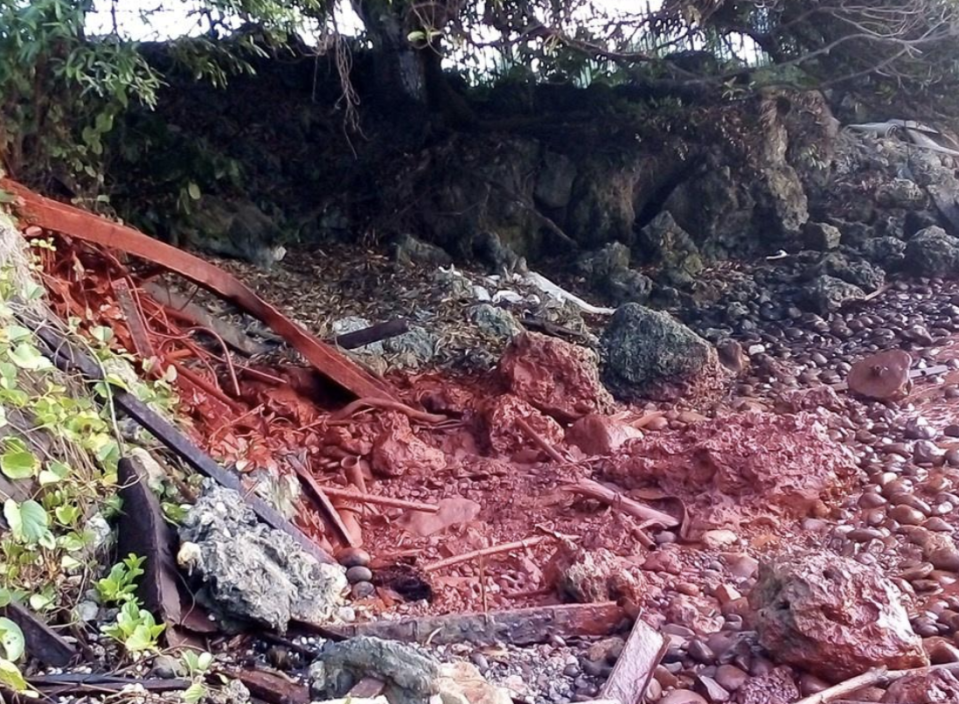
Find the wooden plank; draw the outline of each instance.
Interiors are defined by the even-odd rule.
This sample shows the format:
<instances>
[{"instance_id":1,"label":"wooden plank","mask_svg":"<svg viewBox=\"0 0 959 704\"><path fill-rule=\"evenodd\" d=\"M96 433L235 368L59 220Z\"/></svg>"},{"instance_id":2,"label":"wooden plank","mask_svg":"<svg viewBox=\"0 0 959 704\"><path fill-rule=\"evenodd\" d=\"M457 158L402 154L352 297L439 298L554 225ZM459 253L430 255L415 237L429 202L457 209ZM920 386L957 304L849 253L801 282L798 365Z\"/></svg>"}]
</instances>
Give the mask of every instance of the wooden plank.
<instances>
[{"instance_id":1,"label":"wooden plank","mask_svg":"<svg viewBox=\"0 0 959 704\"><path fill-rule=\"evenodd\" d=\"M236 491L264 523L289 535L301 548L320 562L336 564L335 560L296 527L284 518L271 506L254 494L245 491L239 478L231 472L222 468L173 425L130 393L115 387L113 398L115 404L194 469L225 487ZM50 326L22 312L18 315L21 323L33 330L46 347L45 354L62 370L72 373L79 372L90 380L101 381L102 375L99 365L77 349Z\"/></svg>"},{"instance_id":2,"label":"wooden plank","mask_svg":"<svg viewBox=\"0 0 959 704\"><path fill-rule=\"evenodd\" d=\"M40 196L18 183L6 178L0 180L0 186L18 197L18 212L27 221L42 228L121 251L148 260L182 276L230 301L271 328L294 348L322 375L360 398L367 397L397 401L397 395L390 385L374 377L333 348L327 345L285 316L276 308L262 299L251 289L225 271L195 256L129 228L68 205Z\"/></svg>"},{"instance_id":3,"label":"wooden plank","mask_svg":"<svg viewBox=\"0 0 959 704\"><path fill-rule=\"evenodd\" d=\"M644 695L655 670L664 656L668 648L668 643L664 637L638 618L621 654L600 693L600 698L619 701L623 704L639 704L644 701Z\"/></svg>"},{"instance_id":4,"label":"wooden plank","mask_svg":"<svg viewBox=\"0 0 959 704\"><path fill-rule=\"evenodd\" d=\"M78 653L75 647L58 634L25 607L16 603L12 603L0 609L1 613L19 626L23 633L26 645L26 650L29 655L44 664L53 667L65 667L78 658Z\"/></svg>"},{"instance_id":5,"label":"wooden plank","mask_svg":"<svg viewBox=\"0 0 959 704\"><path fill-rule=\"evenodd\" d=\"M407 642L439 644L467 643L483 646L506 642L516 645L526 645L548 642L551 637L580 637L605 636L618 631L630 621L626 612L614 602L598 604L574 604L445 616L324 627L320 630L305 624L297 625L332 638L345 639L360 636L370 636Z\"/></svg>"},{"instance_id":6,"label":"wooden plank","mask_svg":"<svg viewBox=\"0 0 959 704\"><path fill-rule=\"evenodd\" d=\"M227 677L238 680L246 686L252 696L271 704L307 704L311 701L308 684L297 682L280 674L260 669L252 670L231 669L222 671Z\"/></svg>"},{"instance_id":7,"label":"wooden plank","mask_svg":"<svg viewBox=\"0 0 959 704\"><path fill-rule=\"evenodd\" d=\"M123 501L123 509L119 522L118 538L119 556L121 560L131 553L146 558L143 567L144 573L139 581L138 595L145 608L160 617L168 626L181 623L181 605L177 579L177 568L172 548L173 535L163 516L160 503L147 484L147 478L133 460L125 458L118 463L119 494Z\"/></svg>"}]
</instances>

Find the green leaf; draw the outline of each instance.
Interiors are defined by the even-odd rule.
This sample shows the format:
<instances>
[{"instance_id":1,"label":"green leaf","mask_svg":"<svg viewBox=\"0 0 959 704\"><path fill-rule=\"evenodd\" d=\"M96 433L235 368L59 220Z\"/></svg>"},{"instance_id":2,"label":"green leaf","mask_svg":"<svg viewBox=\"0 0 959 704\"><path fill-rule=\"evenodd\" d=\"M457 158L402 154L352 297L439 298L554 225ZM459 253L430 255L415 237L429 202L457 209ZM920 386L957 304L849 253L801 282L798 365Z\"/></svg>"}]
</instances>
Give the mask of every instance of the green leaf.
<instances>
[{"instance_id":1,"label":"green leaf","mask_svg":"<svg viewBox=\"0 0 959 704\"><path fill-rule=\"evenodd\" d=\"M72 505L64 505L56 508L55 510L55 514L57 521L66 526L71 526L75 524L81 515L81 510L78 506Z\"/></svg>"},{"instance_id":2,"label":"green leaf","mask_svg":"<svg viewBox=\"0 0 959 704\"><path fill-rule=\"evenodd\" d=\"M192 200L199 200L201 197L201 191L199 187L196 183L191 181L187 186L187 190L189 195Z\"/></svg>"},{"instance_id":3,"label":"green leaf","mask_svg":"<svg viewBox=\"0 0 959 704\"><path fill-rule=\"evenodd\" d=\"M70 475L72 471L70 466L58 460L52 460L47 463L46 468L39 473L39 480L41 485L48 485L55 484L67 479Z\"/></svg>"},{"instance_id":4,"label":"green leaf","mask_svg":"<svg viewBox=\"0 0 959 704\"><path fill-rule=\"evenodd\" d=\"M28 543L36 543L49 533L49 520L46 512L42 505L32 499L19 504L11 498L4 502L4 514L11 531L15 537Z\"/></svg>"},{"instance_id":5,"label":"green leaf","mask_svg":"<svg viewBox=\"0 0 959 704\"><path fill-rule=\"evenodd\" d=\"M8 660L0 659L0 684L15 692L24 692L28 689L28 685L18 667L12 662Z\"/></svg>"},{"instance_id":6,"label":"green leaf","mask_svg":"<svg viewBox=\"0 0 959 704\"><path fill-rule=\"evenodd\" d=\"M15 342L21 340L28 339L33 335L32 331L27 328L17 325L10 325L6 327L6 332L8 339Z\"/></svg>"},{"instance_id":7,"label":"green leaf","mask_svg":"<svg viewBox=\"0 0 959 704\"><path fill-rule=\"evenodd\" d=\"M35 346L26 342L22 342L14 349L9 351L8 354L12 362L22 369L30 371L36 371L51 368L52 364L47 358L43 356Z\"/></svg>"},{"instance_id":8,"label":"green leaf","mask_svg":"<svg viewBox=\"0 0 959 704\"><path fill-rule=\"evenodd\" d=\"M182 700L188 704L196 704L204 698L207 692L207 689L205 684L201 682L195 682L182 693Z\"/></svg>"},{"instance_id":9,"label":"green leaf","mask_svg":"<svg viewBox=\"0 0 959 704\"><path fill-rule=\"evenodd\" d=\"M90 329L90 333L96 340L104 344L109 342L114 338L114 333L111 328L103 326L96 326Z\"/></svg>"},{"instance_id":10,"label":"green leaf","mask_svg":"<svg viewBox=\"0 0 959 704\"><path fill-rule=\"evenodd\" d=\"M0 457L0 470L7 477L11 479L25 479L35 476L39 468L39 463L36 457L26 447L21 441L22 448L12 448L5 451ZM8 446L14 443L8 442Z\"/></svg>"},{"instance_id":11,"label":"green leaf","mask_svg":"<svg viewBox=\"0 0 959 704\"><path fill-rule=\"evenodd\" d=\"M23 656L25 649L25 642L23 634L20 628L16 623L9 619L0 617L0 644L4 648L6 659L14 662L18 660Z\"/></svg>"}]
</instances>

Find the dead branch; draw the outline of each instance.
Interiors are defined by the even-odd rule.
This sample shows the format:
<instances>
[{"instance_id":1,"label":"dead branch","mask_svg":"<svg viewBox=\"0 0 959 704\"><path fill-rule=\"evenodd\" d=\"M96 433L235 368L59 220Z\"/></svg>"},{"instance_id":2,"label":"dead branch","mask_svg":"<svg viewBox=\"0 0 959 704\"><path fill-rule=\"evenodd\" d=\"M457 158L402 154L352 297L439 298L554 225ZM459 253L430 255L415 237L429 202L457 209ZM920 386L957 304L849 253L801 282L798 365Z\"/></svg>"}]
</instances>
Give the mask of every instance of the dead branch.
<instances>
[{"instance_id":1,"label":"dead branch","mask_svg":"<svg viewBox=\"0 0 959 704\"><path fill-rule=\"evenodd\" d=\"M642 504L602 485L597 482L587 479L582 479L577 483L564 486L563 490L597 500L617 508L630 515L642 521L661 525L665 528L671 528L680 525L680 521L672 516Z\"/></svg>"},{"instance_id":2,"label":"dead branch","mask_svg":"<svg viewBox=\"0 0 959 704\"><path fill-rule=\"evenodd\" d=\"M425 566L424 572L430 573L476 559L533 547L548 540L553 540L553 536L540 535L514 542L489 547L444 559Z\"/></svg>"},{"instance_id":3,"label":"dead branch","mask_svg":"<svg viewBox=\"0 0 959 704\"><path fill-rule=\"evenodd\" d=\"M538 433L533 429L525 419L517 417L516 422L517 426L524 432L535 445L552 459L557 462L564 463L568 461L559 451L554 448Z\"/></svg>"},{"instance_id":4,"label":"dead branch","mask_svg":"<svg viewBox=\"0 0 959 704\"><path fill-rule=\"evenodd\" d=\"M356 413L367 408L373 408L396 411L406 415L412 420L416 420L428 424L436 424L449 420L446 416L420 411L400 402L379 398L368 397L355 400L339 411L330 416L330 420L335 421L348 419Z\"/></svg>"},{"instance_id":5,"label":"dead branch","mask_svg":"<svg viewBox=\"0 0 959 704\"><path fill-rule=\"evenodd\" d=\"M837 701L866 687L877 685L887 685L907 677L928 675L934 672L942 670L953 672L959 672L959 663L954 662L904 670L889 671L884 668L870 671L833 686L816 694L798 700L793 704L836 704Z\"/></svg>"}]
</instances>

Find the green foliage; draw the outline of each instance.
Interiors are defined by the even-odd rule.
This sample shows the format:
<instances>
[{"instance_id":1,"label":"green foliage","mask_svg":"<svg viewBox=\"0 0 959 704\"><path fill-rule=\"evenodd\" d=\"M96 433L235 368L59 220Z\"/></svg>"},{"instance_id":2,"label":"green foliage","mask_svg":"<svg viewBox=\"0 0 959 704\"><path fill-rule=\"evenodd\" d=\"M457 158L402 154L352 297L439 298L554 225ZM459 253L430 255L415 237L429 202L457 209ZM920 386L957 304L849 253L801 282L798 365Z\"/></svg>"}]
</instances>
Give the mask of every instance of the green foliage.
<instances>
[{"instance_id":1,"label":"green foliage","mask_svg":"<svg viewBox=\"0 0 959 704\"><path fill-rule=\"evenodd\" d=\"M148 611L142 608L136 599L132 599L123 604L119 612L115 623L102 627L102 631L108 636L121 643L128 652L135 657L145 652L156 651L158 647L158 639L165 628L165 624L157 624L152 614Z\"/></svg>"},{"instance_id":2,"label":"green foliage","mask_svg":"<svg viewBox=\"0 0 959 704\"><path fill-rule=\"evenodd\" d=\"M207 652L198 653L187 650L182 653L181 658L183 668L192 681L191 686L182 694L182 700L187 704L197 704L205 698L208 692L205 677L210 670L213 662L213 656Z\"/></svg>"},{"instance_id":3,"label":"green foliage","mask_svg":"<svg viewBox=\"0 0 959 704\"><path fill-rule=\"evenodd\" d=\"M134 599L137 587L136 579L144 574L142 567L145 558L130 554L124 561L113 566L108 576L99 580L96 585L98 595L102 603L109 604L124 604Z\"/></svg>"},{"instance_id":4,"label":"green foliage","mask_svg":"<svg viewBox=\"0 0 959 704\"><path fill-rule=\"evenodd\" d=\"M25 655L25 641L22 631L16 623L5 617L0 619L0 645L3 651L3 655L0 659L0 685L14 692L34 697L36 693L31 691L21 672L15 663Z\"/></svg>"},{"instance_id":5,"label":"green foliage","mask_svg":"<svg viewBox=\"0 0 959 704\"><path fill-rule=\"evenodd\" d=\"M102 185L103 139L113 128L116 116L136 101L153 106L161 82L157 73L149 67L135 47L114 37L91 41L85 38L83 29L88 5L67 0L0 0L0 133L0 153L5 154L8 168L19 178L43 182L55 175L74 187L96 194Z\"/></svg>"}]
</instances>

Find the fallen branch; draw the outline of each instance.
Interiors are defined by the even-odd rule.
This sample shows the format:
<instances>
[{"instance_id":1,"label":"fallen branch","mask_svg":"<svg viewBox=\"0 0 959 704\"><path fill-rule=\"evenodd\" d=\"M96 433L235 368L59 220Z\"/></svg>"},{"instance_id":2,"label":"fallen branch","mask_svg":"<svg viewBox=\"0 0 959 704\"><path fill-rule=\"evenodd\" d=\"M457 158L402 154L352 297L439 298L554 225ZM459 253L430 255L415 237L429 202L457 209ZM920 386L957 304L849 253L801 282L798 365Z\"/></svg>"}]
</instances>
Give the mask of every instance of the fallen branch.
<instances>
[{"instance_id":1,"label":"fallen branch","mask_svg":"<svg viewBox=\"0 0 959 704\"><path fill-rule=\"evenodd\" d=\"M884 668L873 670L828 688L816 694L798 700L793 704L834 704L839 700L864 688L877 685L887 685L907 677L928 675L941 670L952 672L959 672L959 662L948 663L904 670L889 671Z\"/></svg>"},{"instance_id":2,"label":"fallen branch","mask_svg":"<svg viewBox=\"0 0 959 704\"><path fill-rule=\"evenodd\" d=\"M522 540L481 549L444 559L430 564L424 567L424 572L429 573L475 559L533 547L548 540L553 540L553 536L541 535Z\"/></svg>"},{"instance_id":3,"label":"fallen branch","mask_svg":"<svg viewBox=\"0 0 959 704\"><path fill-rule=\"evenodd\" d=\"M19 213L30 223L48 230L122 251L158 264L200 285L230 301L271 328L292 346L322 375L357 396L395 400L395 391L389 386L374 377L292 321L229 273L195 256L133 230L68 205L40 196L14 181L0 178L0 186L18 197Z\"/></svg>"},{"instance_id":4,"label":"fallen branch","mask_svg":"<svg viewBox=\"0 0 959 704\"><path fill-rule=\"evenodd\" d=\"M348 419L356 413L367 408L373 408L396 411L407 415L410 419L429 424L436 424L449 420L446 416L420 411L400 402L396 401L378 398L361 398L354 401L330 416L330 420L335 421Z\"/></svg>"},{"instance_id":5,"label":"fallen branch","mask_svg":"<svg viewBox=\"0 0 959 704\"><path fill-rule=\"evenodd\" d=\"M534 430L524 418L517 417L515 421L517 425L537 447L553 460L560 463L568 462L568 460L554 448L538 433Z\"/></svg>"},{"instance_id":6,"label":"fallen branch","mask_svg":"<svg viewBox=\"0 0 959 704\"><path fill-rule=\"evenodd\" d=\"M607 636L628 627L629 617L621 607L613 602L597 604L571 604L500 611L387 621L381 621L320 627L296 624L302 628L332 638L341 640L361 636L369 636L405 642L443 644L463 643L484 646L506 643L521 646L547 642L552 638L579 638Z\"/></svg>"},{"instance_id":7,"label":"fallen branch","mask_svg":"<svg viewBox=\"0 0 959 704\"><path fill-rule=\"evenodd\" d=\"M361 542L344 523L343 519L315 478L302 463L292 457L289 463L312 498L316 503L325 523L332 528L338 540L344 545L350 547L359 547Z\"/></svg>"},{"instance_id":8,"label":"fallen branch","mask_svg":"<svg viewBox=\"0 0 959 704\"><path fill-rule=\"evenodd\" d=\"M330 497L349 502L364 504L379 505L428 513L438 513L440 509L437 505L388 497L355 491L347 489L324 486L323 491Z\"/></svg>"},{"instance_id":9,"label":"fallen branch","mask_svg":"<svg viewBox=\"0 0 959 704\"><path fill-rule=\"evenodd\" d=\"M666 528L678 527L681 521L670 515L639 503L594 481L587 479L582 479L578 483L562 486L563 490L597 500L619 509L625 513L645 522L658 524Z\"/></svg>"}]
</instances>

